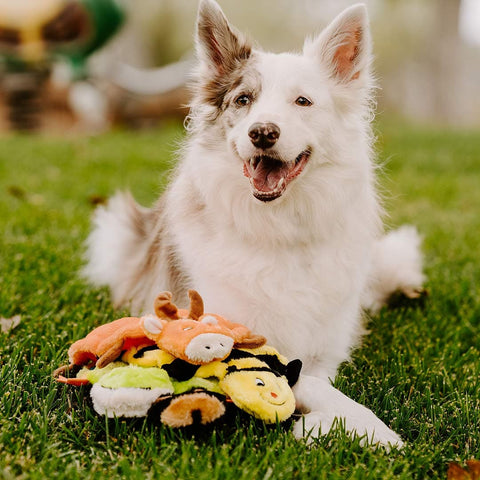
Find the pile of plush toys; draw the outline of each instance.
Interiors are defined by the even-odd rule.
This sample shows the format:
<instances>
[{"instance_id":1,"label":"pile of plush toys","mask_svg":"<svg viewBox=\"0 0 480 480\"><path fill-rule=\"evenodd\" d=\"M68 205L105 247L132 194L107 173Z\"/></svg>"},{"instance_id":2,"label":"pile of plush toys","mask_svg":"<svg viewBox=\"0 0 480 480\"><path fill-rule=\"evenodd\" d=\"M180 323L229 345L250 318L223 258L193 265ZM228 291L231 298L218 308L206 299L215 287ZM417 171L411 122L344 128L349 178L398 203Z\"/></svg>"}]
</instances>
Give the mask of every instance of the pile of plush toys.
<instances>
[{"instance_id":1,"label":"pile of plush toys","mask_svg":"<svg viewBox=\"0 0 480 480\"><path fill-rule=\"evenodd\" d=\"M297 381L301 367L301 360L289 361L272 347L266 345L266 339L253 333L246 327L215 314L204 313L203 300L196 291L190 290L190 310L178 309L172 302L172 295L168 292L161 293L154 302L155 315L122 318L96 328L84 338L75 342L68 351L70 363L69 367L62 367L54 373L58 381L74 385L92 385L90 394L96 413L110 417L153 417L169 427L185 427L193 425L206 425L226 418L226 413L238 409L266 423L282 422L290 418L295 409L295 400L291 388Z\"/></svg>"}]
</instances>

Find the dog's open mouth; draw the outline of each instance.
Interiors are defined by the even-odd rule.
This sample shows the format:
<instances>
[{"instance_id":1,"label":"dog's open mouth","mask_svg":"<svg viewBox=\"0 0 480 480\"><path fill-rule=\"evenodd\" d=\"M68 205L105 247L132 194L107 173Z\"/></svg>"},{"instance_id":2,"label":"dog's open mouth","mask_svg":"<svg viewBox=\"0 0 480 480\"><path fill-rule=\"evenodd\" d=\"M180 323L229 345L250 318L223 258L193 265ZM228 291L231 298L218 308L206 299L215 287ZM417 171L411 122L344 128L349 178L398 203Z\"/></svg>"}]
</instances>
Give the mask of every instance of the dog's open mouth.
<instances>
[{"instance_id":1,"label":"dog's open mouth","mask_svg":"<svg viewBox=\"0 0 480 480\"><path fill-rule=\"evenodd\" d=\"M267 155L261 155L255 156L244 162L244 174L250 181L254 196L258 199L265 202L271 201L281 196L285 191L288 184L302 172L310 157L311 151L307 149L298 155L294 161L287 162Z\"/></svg>"}]
</instances>

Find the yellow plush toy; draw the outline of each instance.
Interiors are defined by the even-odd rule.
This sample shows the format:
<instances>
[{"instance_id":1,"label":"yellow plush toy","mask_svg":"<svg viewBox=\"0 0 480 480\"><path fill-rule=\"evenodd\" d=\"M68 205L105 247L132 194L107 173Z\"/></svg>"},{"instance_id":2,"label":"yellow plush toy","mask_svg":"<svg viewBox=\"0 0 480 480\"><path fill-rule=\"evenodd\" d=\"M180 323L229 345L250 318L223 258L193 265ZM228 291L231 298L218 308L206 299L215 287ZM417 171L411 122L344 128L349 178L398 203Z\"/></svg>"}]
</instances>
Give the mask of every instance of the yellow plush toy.
<instances>
[{"instance_id":1,"label":"yellow plush toy","mask_svg":"<svg viewBox=\"0 0 480 480\"><path fill-rule=\"evenodd\" d=\"M141 365L147 368L158 366L167 371L173 382L180 380L179 386L192 385L200 388L199 381L203 380L214 382L205 389L225 395L225 400L231 402L240 409L267 423L281 422L287 420L293 413L295 409L295 399L291 388L297 381L301 368L301 360L294 360L290 362L272 347L266 345L255 349L233 349L229 357L221 361L215 361L192 368L183 362L171 361L165 357L165 352L158 349L147 349L127 352L121 359L133 365Z\"/></svg>"},{"instance_id":2,"label":"yellow plush toy","mask_svg":"<svg viewBox=\"0 0 480 480\"><path fill-rule=\"evenodd\" d=\"M299 360L284 364L280 362L283 372L272 369L266 362L252 352L244 351L239 351L242 357L228 361L228 368L226 374L220 381L219 386L232 400L236 406L257 418L269 423L287 420L293 413L295 409L295 400L288 377L293 385L296 381L300 372L301 364ZM275 359L281 357L272 348L269 354Z\"/></svg>"}]
</instances>

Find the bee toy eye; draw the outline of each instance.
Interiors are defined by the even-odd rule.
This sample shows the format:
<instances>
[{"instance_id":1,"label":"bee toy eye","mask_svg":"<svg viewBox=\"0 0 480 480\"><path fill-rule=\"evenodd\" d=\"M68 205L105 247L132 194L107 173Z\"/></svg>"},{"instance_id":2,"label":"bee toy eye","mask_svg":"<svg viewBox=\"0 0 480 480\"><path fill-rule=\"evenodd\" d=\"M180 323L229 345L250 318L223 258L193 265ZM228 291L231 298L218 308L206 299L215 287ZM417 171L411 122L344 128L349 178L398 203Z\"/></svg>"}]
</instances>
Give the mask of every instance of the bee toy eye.
<instances>
[{"instance_id":1,"label":"bee toy eye","mask_svg":"<svg viewBox=\"0 0 480 480\"><path fill-rule=\"evenodd\" d=\"M265 386L265 385L264 381L258 378L257 377L255 382L257 387L258 386Z\"/></svg>"}]
</instances>

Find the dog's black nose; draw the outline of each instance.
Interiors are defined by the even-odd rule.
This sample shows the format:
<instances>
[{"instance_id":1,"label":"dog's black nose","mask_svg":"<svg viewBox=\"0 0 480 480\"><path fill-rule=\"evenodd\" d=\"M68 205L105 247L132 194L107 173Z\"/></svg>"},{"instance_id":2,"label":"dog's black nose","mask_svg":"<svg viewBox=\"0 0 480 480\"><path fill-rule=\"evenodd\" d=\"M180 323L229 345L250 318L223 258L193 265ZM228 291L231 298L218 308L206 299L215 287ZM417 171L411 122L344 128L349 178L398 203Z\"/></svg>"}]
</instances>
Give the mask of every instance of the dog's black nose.
<instances>
[{"instance_id":1,"label":"dog's black nose","mask_svg":"<svg viewBox=\"0 0 480 480\"><path fill-rule=\"evenodd\" d=\"M280 128L276 124L272 123L257 123L252 124L248 132L248 134L254 146L258 148L265 149L271 148L276 142L280 135Z\"/></svg>"}]
</instances>

